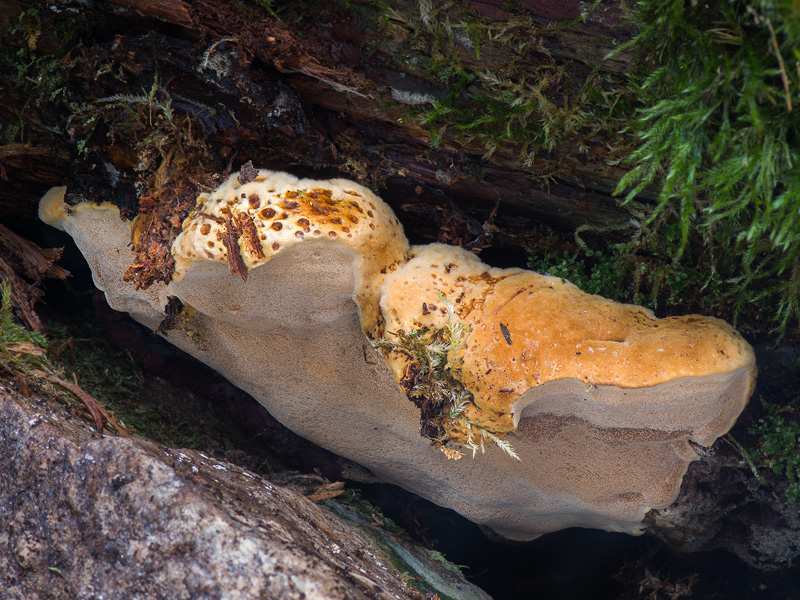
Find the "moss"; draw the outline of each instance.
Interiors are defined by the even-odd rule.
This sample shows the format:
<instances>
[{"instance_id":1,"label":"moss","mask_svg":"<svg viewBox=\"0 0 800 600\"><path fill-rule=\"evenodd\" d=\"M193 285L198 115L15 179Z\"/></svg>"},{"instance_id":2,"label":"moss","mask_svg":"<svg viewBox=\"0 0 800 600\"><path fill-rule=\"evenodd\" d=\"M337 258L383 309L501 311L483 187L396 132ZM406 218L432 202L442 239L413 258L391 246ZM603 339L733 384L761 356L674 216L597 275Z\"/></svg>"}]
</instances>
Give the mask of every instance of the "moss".
<instances>
[{"instance_id":1,"label":"moss","mask_svg":"<svg viewBox=\"0 0 800 600\"><path fill-rule=\"evenodd\" d=\"M464 568L464 565L457 565L449 561L441 552L433 550L429 550L428 555L431 559L439 563L447 570L458 576L463 576L462 568Z\"/></svg>"},{"instance_id":2,"label":"moss","mask_svg":"<svg viewBox=\"0 0 800 600\"><path fill-rule=\"evenodd\" d=\"M670 251L675 262L701 244L715 257L707 263L706 275L719 265L733 275L730 286L740 297L737 313L748 301L769 302L775 306L770 325L782 335L800 315L800 152L797 146L800 128L796 112L800 105L800 14L790 0L715 0L705 3L687 3L682 0L644 0L637 4L631 16L642 32L630 44L642 53L642 68L647 74L635 89L642 106L632 127L638 138L638 149L630 156L631 171L622 179L617 190L631 203L638 193L652 193L656 200L655 209L641 215L644 226L654 228L658 235L677 226L680 236Z\"/></svg>"},{"instance_id":3,"label":"moss","mask_svg":"<svg viewBox=\"0 0 800 600\"><path fill-rule=\"evenodd\" d=\"M583 253L548 250L541 254L532 254L527 265L533 270L545 274L558 277L571 282L585 292L619 300L626 299L626 287L622 281L624 274L618 267L619 256L613 251L609 255L586 248Z\"/></svg>"},{"instance_id":4,"label":"moss","mask_svg":"<svg viewBox=\"0 0 800 600\"><path fill-rule=\"evenodd\" d=\"M104 338L97 336L96 328L88 324L79 326L49 322L48 327L52 337L49 356L52 367L71 379L73 373L82 388L107 408L114 411L117 418L139 435L171 447L183 447L201 450L226 449L231 445L223 434L216 430L216 420L199 399L190 397L182 401L171 389L170 385L155 378L146 377L130 356L113 349ZM189 403L185 408L181 403Z\"/></svg>"},{"instance_id":5,"label":"moss","mask_svg":"<svg viewBox=\"0 0 800 600\"><path fill-rule=\"evenodd\" d=\"M346 489L344 493L339 496L333 501L325 501L325 505L336 510L339 510L341 504L345 504L353 509L359 514L362 519L353 519L350 514L351 521L357 521L379 526L391 534L400 535L405 535L405 531L400 527L391 519L382 514L380 510L367 500L356 490L350 489Z\"/></svg>"},{"instance_id":6,"label":"moss","mask_svg":"<svg viewBox=\"0 0 800 600\"><path fill-rule=\"evenodd\" d=\"M443 452L450 459L460 459L464 455L459 448L471 450L473 458L478 451L485 452L486 443L493 444L513 458L519 459L511 444L503 438L503 433L497 434L477 424L467 416L467 408L474 403L473 394L460 382L460 365L463 361L459 355L471 329L460 322L452 305L441 292L436 292L447 309L448 321L444 328L438 329L423 328L407 332L390 332L383 338L373 343L387 353L397 353L409 360L401 386L421 411L420 435L431 440L432 445Z\"/></svg>"},{"instance_id":7,"label":"moss","mask_svg":"<svg viewBox=\"0 0 800 600\"><path fill-rule=\"evenodd\" d=\"M47 360L43 355L47 345L47 341L44 335L28 330L16 322L13 312L11 286L8 281L2 281L2 291L0 295L0 372L13 375L15 371L19 370L29 375L36 370L41 369L46 365Z\"/></svg>"},{"instance_id":8,"label":"moss","mask_svg":"<svg viewBox=\"0 0 800 600\"><path fill-rule=\"evenodd\" d=\"M192 148L192 120L188 114L177 113L173 106L173 97L161 83L160 76L156 73L149 88L133 94L118 94L97 99L91 102L72 106L72 113L67 121L67 126L77 146L79 155L86 155L93 143L113 142L117 138L128 140L140 158L140 166L148 163L153 171L164 161L170 163L174 155L183 153L183 148ZM211 107L195 105L195 109L204 114L213 115L217 112ZM104 69L113 70L113 64L105 64ZM105 134L101 137L96 135L98 129ZM195 127L199 130L199 125L195 123Z\"/></svg>"},{"instance_id":9,"label":"moss","mask_svg":"<svg viewBox=\"0 0 800 600\"><path fill-rule=\"evenodd\" d=\"M766 414L750 432L758 436L760 453L767 467L785 482L784 498L791 504L796 504L800 498L800 423L797 419L797 408L793 406L777 406L765 403Z\"/></svg>"},{"instance_id":10,"label":"moss","mask_svg":"<svg viewBox=\"0 0 800 600\"><path fill-rule=\"evenodd\" d=\"M401 40L395 50L395 62L417 80L427 81L446 92L410 108L405 118L428 128L432 146L448 143L483 151L484 158L491 158L499 149L530 168L536 155L552 151L557 145L576 146L583 152L600 137L616 138L621 126L622 110L631 103L619 99L627 93L621 81L591 64L555 58L548 46L547 36L553 29L571 27L584 20L597 5L597 1L580 19L543 26L534 22L527 11L510 3L504 4L505 20L496 22L480 16L465 2L437 3L419 0L416 13L384 8L384 29L391 38Z\"/></svg>"},{"instance_id":11,"label":"moss","mask_svg":"<svg viewBox=\"0 0 800 600\"><path fill-rule=\"evenodd\" d=\"M70 113L69 105L75 98L69 83L68 73L80 59L70 54L69 50L79 43L89 24L78 19L59 18L53 11L32 6L28 6L4 27L0 27L0 71L4 71L3 82L4 105L0 109L0 143L21 143L36 144L45 147L58 147L64 143L55 139L65 135L64 117ZM7 111L12 107L16 114L12 118Z\"/></svg>"},{"instance_id":12,"label":"moss","mask_svg":"<svg viewBox=\"0 0 800 600\"><path fill-rule=\"evenodd\" d=\"M325 500L324 505L338 515L356 525L379 546L390 563L394 571L402 575L408 585L418 592L431 595L438 594L442 600L462 598L464 590L460 585L463 580L463 574L459 567L450 562L439 552L422 550L410 551L406 544L406 533L353 490L347 490L344 494L333 500ZM432 563L436 563L454 576L448 581L433 565L425 564L427 558ZM416 546L411 542L410 547Z\"/></svg>"},{"instance_id":13,"label":"moss","mask_svg":"<svg viewBox=\"0 0 800 600\"><path fill-rule=\"evenodd\" d=\"M587 227L583 233L585 241L578 237L577 250L559 251L544 250L532 254L528 264L533 270L559 276L574 283L583 290L619 301L644 305L663 314L695 312L714 315L732 323L746 333L759 336L777 332L778 339L788 332L789 316L800 308L800 269L782 278L773 279L763 274L752 279L742 268L740 256L727 245L735 234L734 224L719 225L705 232L701 239L690 238L692 242L678 257L682 236L680 223L666 214L650 225L637 224L619 243L608 243L608 232L594 231Z\"/></svg>"}]
</instances>

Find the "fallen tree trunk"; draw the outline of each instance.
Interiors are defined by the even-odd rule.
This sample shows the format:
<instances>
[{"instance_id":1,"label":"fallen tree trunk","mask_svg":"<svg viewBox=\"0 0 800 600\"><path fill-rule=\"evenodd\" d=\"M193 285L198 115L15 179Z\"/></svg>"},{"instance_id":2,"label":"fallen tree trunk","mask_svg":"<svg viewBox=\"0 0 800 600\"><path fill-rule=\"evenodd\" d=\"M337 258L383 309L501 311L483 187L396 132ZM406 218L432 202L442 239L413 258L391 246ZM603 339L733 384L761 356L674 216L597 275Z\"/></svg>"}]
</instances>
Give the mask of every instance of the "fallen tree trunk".
<instances>
[{"instance_id":1,"label":"fallen tree trunk","mask_svg":"<svg viewBox=\"0 0 800 600\"><path fill-rule=\"evenodd\" d=\"M251 160L255 166L348 176L379 190L405 222L413 237L511 250L521 257L552 233L567 235L582 226L607 230L623 227L630 218L610 193L622 173L617 163L625 156L624 141L615 132L621 122L613 107L624 102L628 54L602 59L632 33L615 1L587 10L579 3L526 2L509 11L496 2L431 4L424 1L309 3L295 7L206 0L199 2L140 0L116 0L89 4L65 1L48 8L43 2L19 2L6 7L4 94L0 115L7 143L0 150L4 186L0 193L0 212L31 216L34 202L49 185L69 182L72 192L82 198L103 186L102 196L125 206L126 216L153 215L143 227L140 284L165 275L147 262L148 235L164 238L187 209L187 202L216 176Z\"/></svg>"}]
</instances>

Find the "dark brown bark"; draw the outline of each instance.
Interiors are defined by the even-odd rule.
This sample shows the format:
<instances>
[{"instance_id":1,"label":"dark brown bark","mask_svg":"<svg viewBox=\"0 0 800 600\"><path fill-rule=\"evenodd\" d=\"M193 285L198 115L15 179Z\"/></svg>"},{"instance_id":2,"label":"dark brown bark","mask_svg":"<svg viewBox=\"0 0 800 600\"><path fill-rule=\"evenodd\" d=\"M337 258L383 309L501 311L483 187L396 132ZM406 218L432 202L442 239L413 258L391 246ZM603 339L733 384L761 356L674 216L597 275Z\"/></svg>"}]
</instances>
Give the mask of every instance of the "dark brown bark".
<instances>
[{"instance_id":1,"label":"dark brown bark","mask_svg":"<svg viewBox=\"0 0 800 600\"><path fill-rule=\"evenodd\" d=\"M16 53L6 53L0 81L8 91L0 112L7 143L0 145L0 215L34 216L35 201L51 184L69 184L68 202L113 200L129 219L139 213L132 241L140 256L128 274L139 286L168 278L173 265L162 249L173 238L195 195L250 159L256 166L292 170L304 175L344 175L370 185L396 209L413 239L450 241L509 251L521 257L551 236L570 236L579 226L618 227L629 219L611 192L623 171L617 165L624 155L619 139L590 120L571 131L551 131L553 146L527 146L524 139L501 140L488 159L486 140L472 139L457 127L445 127L435 147L419 112L449 102L462 115L481 117L480 90L474 83L458 89L440 71L451 58L461 72L519 79L520 69L530 69L550 106L563 112L587 84L617 90L624 82L630 56L623 54L604 60L608 52L631 35L618 2L605 2L580 23L580 2L526 1L510 12L494 1L444 4L397 0L382 5L365 0L347 3L312 2L284 10L277 1L278 19L253 3L216 0L112 0L87 4L63 0L50 10L41 2L11 3L0 16L9 27L1 40L6 48L25 46ZM18 119L25 123L24 133L14 124Z\"/></svg>"},{"instance_id":2,"label":"dark brown bark","mask_svg":"<svg viewBox=\"0 0 800 600\"><path fill-rule=\"evenodd\" d=\"M45 278L63 279L70 275L68 271L54 264L61 256L61 249L53 249L43 250L33 243L21 237L0 224L0 281L7 287L12 307L28 329L42 333L45 329L44 325L34 309L34 305L43 295L40 285Z\"/></svg>"}]
</instances>

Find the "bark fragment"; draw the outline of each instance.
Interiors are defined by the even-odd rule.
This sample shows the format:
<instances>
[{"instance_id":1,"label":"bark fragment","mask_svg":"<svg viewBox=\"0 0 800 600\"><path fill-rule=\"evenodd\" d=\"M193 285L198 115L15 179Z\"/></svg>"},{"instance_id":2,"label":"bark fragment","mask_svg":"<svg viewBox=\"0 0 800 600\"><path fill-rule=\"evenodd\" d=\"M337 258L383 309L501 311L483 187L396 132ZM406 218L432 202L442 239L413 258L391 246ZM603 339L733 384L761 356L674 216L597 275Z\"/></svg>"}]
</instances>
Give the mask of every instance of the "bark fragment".
<instances>
[{"instance_id":1,"label":"bark fragment","mask_svg":"<svg viewBox=\"0 0 800 600\"><path fill-rule=\"evenodd\" d=\"M0 224L0 279L7 282L10 288L11 301L18 314L28 329L42 333L47 330L34 309L34 304L42 298L43 292L40 287L42 280L46 278L64 279L70 274L67 270L54 264L60 257L62 249L42 249L35 244L21 237Z\"/></svg>"},{"instance_id":2,"label":"bark fragment","mask_svg":"<svg viewBox=\"0 0 800 600\"><path fill-rule=\"evenodd\" d=\"M228 213L225 225L225 229L222 235L222 241L227 251L227 256L229 271L231 275L237 274L245 281L247 281L247 268L242 257L238 241L242 234L242 230L241 223L238 218Z\"/></svg>"}]
</instances>

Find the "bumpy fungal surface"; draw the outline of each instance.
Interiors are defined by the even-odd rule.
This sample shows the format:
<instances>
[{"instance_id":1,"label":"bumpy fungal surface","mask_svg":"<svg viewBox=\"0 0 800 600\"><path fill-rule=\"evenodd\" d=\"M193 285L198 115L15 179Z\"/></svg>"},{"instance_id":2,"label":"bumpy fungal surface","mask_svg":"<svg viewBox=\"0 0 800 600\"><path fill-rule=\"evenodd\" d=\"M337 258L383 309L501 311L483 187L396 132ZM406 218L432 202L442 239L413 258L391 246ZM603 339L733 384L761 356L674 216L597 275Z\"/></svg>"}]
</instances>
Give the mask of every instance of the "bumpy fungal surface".
<instances>
[{"instance_id":1,"label":"bumpy fungal surface","mask_svg":"<svg viewBox=\"0 0 800 600\"><path fill-rule=\"evenodd\" d=\"M463 412L469 421L498 435L516 429L519 419L517 401L526 391L556 380L574 380L591 387L612 386L627 389L653 388L676 379L729 373L742 369L752 374L742 393L742 399L725 418L726 424L701 433L703 441L709 442L732 425L750 394L755 367L752 349L731 326L717 319L695 316L658 319L650 311L638 306L621 304L588 294L561 279L518 269L491 269L473 254L452 246L432 245L412 249L413 259L385 280L381 303L389 336L421 329L443 330L449 321L446 299L459 322L470 331L462 340L458 355L459 380L473 396ZM387 358L399 383L412 381L416 365L406 352L387 352ZM709 405L706 420L715 420L718 408ZM701 422L690 423L699 432ZM635 402L635 395L630 394L629 402Z\"/></svg>"},{"instance_id":2,"label":"bumpy fungal surface","mask_svg":"<svg viewBox=\"0 0 800 600\"><path fill-rule=\"evenodd\" d=\"M592 296L559 279L517 269L493 269L465 250L435 244L411 249L392 210L367 189L346 180L316 181L255 169L231 176L219 189L201 196L171 248L177 266L172 282L139 290L122 278L132 259L130 226L112 206L63 205L64 189L46 195L39 210L43 220L73 235L111 305L156 330L176 297L185 308L185 330L159 330L166 339L215 369L259 400L275 417L297 433L393 482L511 537L522 540L565 527L582 526L637 533L646 511L673 503L689 463L697 458L689 441L707 446L729 429L751 395L756 369L752 350L728 324L698 316L657 319L649 311ZM473 459L456 460L465 448L482 452Z\"/></svg>"},{"instance_id":3,"label":"bumpy fungal surface","mask_svg":"<svg viewBox=\"0 0 800 600\"><path fill-rule=\"evenodd\" d=\"M379 324L378 309L380 289L384 275L406 259L408 245L401 226L389 207L368 189L350 181L334 179L329 181L301 180L286 173L259 170L253 180L242 182L238 173L234 173L214 192L199 196L197 209L188 216L172 249L176 264L173 281L179 281L194 263L205 260L227 262L231 273L239 273L245 280L248 271L267 262L281 251L306 240L338 241L356 251L356 289L354 297L360 307L365 331L374 330Z\"/></svg>"}]
</instances>

